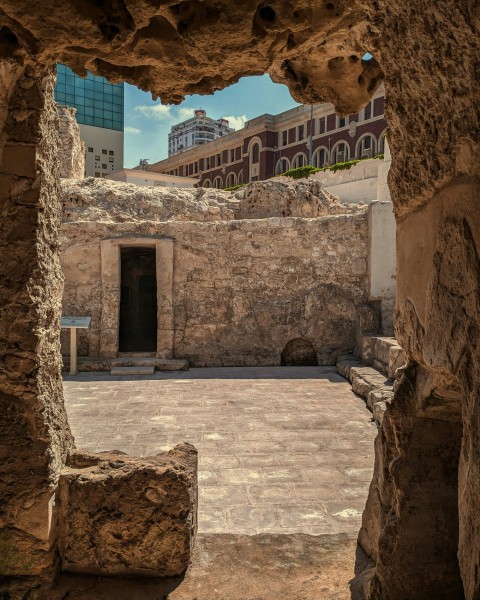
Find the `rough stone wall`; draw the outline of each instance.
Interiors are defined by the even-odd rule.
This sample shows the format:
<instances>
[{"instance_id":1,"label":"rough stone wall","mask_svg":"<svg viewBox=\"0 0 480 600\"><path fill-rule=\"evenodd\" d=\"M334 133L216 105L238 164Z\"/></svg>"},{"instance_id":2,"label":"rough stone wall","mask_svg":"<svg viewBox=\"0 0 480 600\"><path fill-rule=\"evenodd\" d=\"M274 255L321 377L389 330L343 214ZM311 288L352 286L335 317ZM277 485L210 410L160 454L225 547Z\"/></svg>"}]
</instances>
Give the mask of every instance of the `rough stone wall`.
<instances>
[{"instance_id":1,"label":"rough stone wall","mask_svg":"<svg viewBox=\"0 0 480 600\"><path fill-rule=\"evenodd\" d=\"M479 12L475 2L410 3L381 1L370 13L372 51L384 70L387 102L385 112L389 127L388 139L392 157L389 185L397 217L397 298L396 331L398 341L411 360L385 417L377 444L376 469L359 541L378 562L370 590L371 598L386 600L405 598L473 599L480 596L480 543L479 432L480 399L478 393L478 294L480 225L478 220L480 109L477 101L480 85L475 73L479 52Z\"/></svg>"},{"instance_id":2,"label":"rough stone wall","mask_svg":"<svg viewBox=\"0 0 480 600\"><path fill-rule=\"evenodd\" d=\"M324 189L323 184L318 181L308 180L297 181L283 177L281 181L276 180L250 183L244 190L236 194L239 199L238 206L235 211L236 218L241 219L249 218L254 219L261 219L271 217L302 217L309 218L325 216L331 214L342 214L358 212L358 208L356 205L352 207L341 205L338 198ZM229 203L233 208L233 200Z\"/></svg>"},{"instance_id":3,"label":"rough stone wall","mask_svg":"<svg viewBox=\"0 0 480 600\"><path fill-rule=\"evenodd\" d=\"M234 212L229 206L229 201L235 197L231 192L201 188L187 188L149 187L97 178L86 178L82 180L62 181L63 199L63 222L85 221L94 222L122 222L141 223L145 221L168 221L172 220L199 221L226 221L234 218Z\"/></svg>"},{"instance_id":4,"label":"rough stone wall","mask_svg":"<svg viewBox=\"0 0 480 600\"><path fill-rule=\"evenodd\" d=\"M80 132L78 124L75 118L76 109L57 104L56 106L58 117L58 129L59 133L58 154L60 177L70 179L78 179L84 177L85 167L85 144L80 138Z\"/></svg>"},{"instance_id":5,"label":"rough stone wall","mask_svg":"<svg viewBox=\"0 0 480 600\"><path fill-rule=\"evenodd\" d=\"M2 156L0 180L0 398L2 409L0 434L0 579L51 575L55 565L55 491L67 450L73 445L63 404L59 344L59 326L62 286L62 276L57 250L61 209L58 173L55 167L57 150L56 117L53 101L54 72L52 68L2 61L0 71L4 82L1 118L4 123L1 144Z\"/></svg>"},{"instance_id":6,"label":"rough stone wall","mask_svg":"<svg viewBox=\"0 0 480 600\"><path fill-rule=\"evenodd\" d=\"M368 240L366 206L351 214L327 216L313 219L279 218L217 222L153 222L149 220L116 223L85 222L79 212L76 221L64 222L61 233L62 267L65 275L64 314L92 315L91 331L80 335L80 355L99 356L101 312L110 310L102 297L100 240L122 236L127 241L129 237L166 236L174 239L173 288L174 323L174 357L188 359L195 365L280 365L282 349L291 339L302 337L314 343L320 364L333 364L337 355L353 349L358 308L367 302L367 254Z\"/></svg>"}]
</instances>

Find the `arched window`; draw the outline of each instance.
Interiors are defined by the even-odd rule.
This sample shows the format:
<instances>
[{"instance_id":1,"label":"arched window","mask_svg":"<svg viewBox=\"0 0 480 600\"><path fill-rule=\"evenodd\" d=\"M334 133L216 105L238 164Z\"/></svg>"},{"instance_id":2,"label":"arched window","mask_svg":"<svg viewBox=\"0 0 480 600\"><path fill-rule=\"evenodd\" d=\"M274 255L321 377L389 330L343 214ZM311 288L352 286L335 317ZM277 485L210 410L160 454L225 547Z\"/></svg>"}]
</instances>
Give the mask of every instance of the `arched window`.
<instances>
[{"instance_id":1,"label":"arched window","mask_svg":"<svg viewBox=\"0 0 480 600\"><path fill-rule=\"evenodd\" d=\"M238 175L237 179L237 183L238 185L243 184L243 170L241 170Z\"/></svg>"},{"instance_id":2,"label":"arched window","mask_svg":"<svg viewBox=\"0 0 480 600\"><path fill-rule=\"evenodd\" d=\"M236 185L235 173L234 175L233 171L231 174L230 172L226 179L226 186L224 187L232 187Z\"/></svg>"},{"instance_id":3,"label":"arched window","mask_svg":"<svg viewBox=\"0 0 480 600\"><path fill-rule=\"evenodd\" d=\"M289 170L290 166L289 160L284 157L279 159L276 166L275 173L276 175L280 175L284 173Z\"/></svg>"},{"instance_id":4,"label":"arched window","mask_svg":"<svg viewBox=\"0 0 480 600\"><path fill-rule=\"evenodd\" d=\"M223 182L221 177L219 176L217 176L214 180L213 187L217 189L222 189L223 187Z\"/></svg>"},{"instance_id":5,"label":"arched window","mask_svg":"<svg viewBox=\"0 0 480 600\"><path fill-rule=\"evenodd\" d=\"M378 139L378 151L380 154L384 154L385 150L385 141L387 130L384 130L380 135Z\"/></svg>"},{"instance_id":6,"label":"arched window","mask_svg":"<svg viewBox=\"0 0 480 600\"><path fill-rule=\"evenodd\" d=\"M321 168L327 165L328 163L328 149L324 147L319 147L315 152L313 156L313 166L318 167L316 168Z\"/></svg>"},{"instance_id":7,"label":"arched window","mask_svg":"<svg viewBox=\"0 0 480 600\"><path fill-rule=\"evenodd\" d=\"M251 163L253 164L257 164L259 161L259 147L258 143L256 143L252 146L251 153Z\"/></svg>"},{"instance_id":8,"label":"arched window","mask_svg":"<svg viewBox=\"0 0 480 600\"><path fill-rule=\"evenodd\" d=\"M356 158L370 158L375 155L376 145L376 141L374 137L370 134L366 134L358 140L356 147Z\"/></svg>"},{"instance_id":9,"label":"arched window","mask_svg":"<svg viewBox=\"0 0 480 600\"><path fill-rule=\"evenodd\" d=\"M292 169L299 168L305 166L307 161L306 156L305 154L301 153L299 153L294 157L292 161L291 166Z\"/></svg>"},{"instance_id":10,"label":"arched window","mask_svg":"<svg viewBox=\"0 0 480 600\"><path fill-rule=\"evenodd\" d=\"M339 142L332 148L332 158L331 162L333 164L341 162L345 162L349 160L349 147L347 143L343 142Z\"/></svg>"},{"instance_id":11,"label":"arched window","mask_svg":"<svg viewBox=\"0 0 480 600\"><path fill-rule=\"evenodd\" d=\"M203 183L202 187L207 188L211 188L212 186L211 181L208 179L206 179Z\"/></svg>"}]
</instances>

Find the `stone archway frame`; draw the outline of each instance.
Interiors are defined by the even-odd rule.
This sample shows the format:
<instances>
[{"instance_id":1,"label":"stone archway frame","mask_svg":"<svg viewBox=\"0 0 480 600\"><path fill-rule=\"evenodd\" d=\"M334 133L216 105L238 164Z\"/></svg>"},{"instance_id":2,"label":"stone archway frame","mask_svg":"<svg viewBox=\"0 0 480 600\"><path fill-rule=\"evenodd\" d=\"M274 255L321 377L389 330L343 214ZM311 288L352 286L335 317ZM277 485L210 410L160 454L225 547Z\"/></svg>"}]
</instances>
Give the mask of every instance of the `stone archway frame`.
<instances>
[{"instance_id":1,"label":"stone archway frame","mask_svg":"<svg viewBox=\"0 0 480 600\"><path fill-rule=\"evenodd\" d=\"M121 269L120 252L122 248L131 247L139 247L156 248L157 305L157 349L156 356L160 358L171 359L173 355L174 327L173 298L174 239L162 236L123 236L114 238L104 239L100 241L101 257L102 297L102 305L100 335L100 356L106 358L113 358L118 357L120 300L120 275Z\"/></svg>"}]
</instances>

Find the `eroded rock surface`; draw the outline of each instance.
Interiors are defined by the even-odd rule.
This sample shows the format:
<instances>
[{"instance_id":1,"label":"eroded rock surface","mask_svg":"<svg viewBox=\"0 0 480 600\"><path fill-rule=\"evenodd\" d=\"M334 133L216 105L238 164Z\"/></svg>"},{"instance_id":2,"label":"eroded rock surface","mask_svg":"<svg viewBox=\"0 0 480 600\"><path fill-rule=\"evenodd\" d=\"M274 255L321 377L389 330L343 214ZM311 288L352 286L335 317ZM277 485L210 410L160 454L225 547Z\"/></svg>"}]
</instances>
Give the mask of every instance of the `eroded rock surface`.
<instances>
[{"instance_id":1,"label":"eroded rock surface","mask_svg":"<svg viewBox=\"0 0 480 600\"><path fill-rule=\"evenodd\" d=\"M60 177L70 179L84 178L85 168L85 144L80 137L80 129L75 117L76 109L69 107L56 104L59 126L58 131L59 135L58 154Z\"/></svg>"},{"instance_id":2,"label":"eroded rock surface","mask_svg":"<svg viewBox=\"0 0 480 600\"><path fill-rule=\"evenodd\" d=\"M60 536L60 552L63 570L72 572L108 575L145 575L161 577L181 575L189 565L197 521L197 486L196 482L197 452L191 444L180 444L170 451L150 458L134 459L122 452L103 452L97 455L75 452L70 455L60 478L59 497L61 521Z\"/></svg>"},{"instance_id":3,"label":"eroded rock surface","mask_svg":"<svg viewBox=\"0 0 480 600\"><path fill-rule=\"evenodd\" d=\"M253 1L224 5L213 0L153 2L146 0L114 0L104 3L88 0L79 4L76 0L61 2L47 1L37 6L34 13L26 0L3 0L0 21L4 26L4 38L12 52L21 48L46 63L58 60L67 64L79 74L84 74L86 69L115 81L126 80L162 98L163 102L180 102L185 94L209 93L227 86L247 74L255 75L269 72L276 81L288 84L296 100L311 103L333 101L342 112L355 112L364 105L381 82L383 74L376 61L361 61L362 55L370 49L362 43L366 14L362 4L348 4L340 0L307 0L260 3ZM228 55L228 70L224 60Z\"/></svg>"},{"instance_id":4,"label":"eroded rock surface","mask_svg":"<svg viewBox=\"0 0 480 600\"><path fill-rule=\"evenodd\" d=\"M156 187L149 187L89 177L82 180L72 180L62 181L64 216L64 222L83 221L110 223L120 223L124 222L137 223L149 221L157 222L176 221L226 221L234 218L234 213L228 206L228 200L232 197L232 193L219 190L207 189Z\"/></svg>"},{"instance_id":5,"label":"eroded rock surface","mask_svg":"<svg viewBox=\"0 0 480 600\"><path fill-rule=\"evenodd\" d=\"M313 180L299 181L291 180L290 182L282 181L271 181L255 182L248 185L240 196L238 208L235 212L237 218L262 219L272 217L301 217L308 218L321 217L333 214L345 214L358 212L358 205L341 204L339 198L326 190L320 181Z\"/></svg>"}]
</instances>

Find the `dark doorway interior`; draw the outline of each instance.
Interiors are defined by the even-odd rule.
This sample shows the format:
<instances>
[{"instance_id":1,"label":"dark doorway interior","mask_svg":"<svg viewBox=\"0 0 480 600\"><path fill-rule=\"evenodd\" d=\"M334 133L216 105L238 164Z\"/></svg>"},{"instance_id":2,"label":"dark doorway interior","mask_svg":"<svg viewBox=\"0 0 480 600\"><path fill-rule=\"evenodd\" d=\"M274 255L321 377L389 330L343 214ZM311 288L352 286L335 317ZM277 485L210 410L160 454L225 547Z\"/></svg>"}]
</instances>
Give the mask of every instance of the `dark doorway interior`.
<instances>
[{"instance_id":1,"label":"dark doorway interior","mask_svg":"<svg viewBox=\"0 0 480 600\"><path fill-rule=\"evenodd\" d=\"M119 352L155 352L157 343L157 294L156 271L156 253L154 248L121 248L121 286L120 309Z\"/></svg>"},{"instance_id":2,"label":"dark doorway interior","mask_svg":"<svg viewBox=\"0 0 480 600\"><path fill-rule=\"evenodd\" d=\"M281 357L281 366L317 366L318 364L316 352L311 342L308 341L301 338L296 338L289 341L282 352Z\"/></svg>"}]
</instances>

